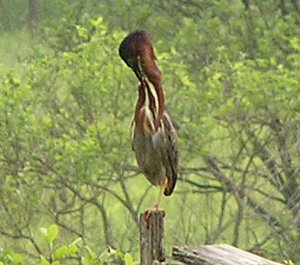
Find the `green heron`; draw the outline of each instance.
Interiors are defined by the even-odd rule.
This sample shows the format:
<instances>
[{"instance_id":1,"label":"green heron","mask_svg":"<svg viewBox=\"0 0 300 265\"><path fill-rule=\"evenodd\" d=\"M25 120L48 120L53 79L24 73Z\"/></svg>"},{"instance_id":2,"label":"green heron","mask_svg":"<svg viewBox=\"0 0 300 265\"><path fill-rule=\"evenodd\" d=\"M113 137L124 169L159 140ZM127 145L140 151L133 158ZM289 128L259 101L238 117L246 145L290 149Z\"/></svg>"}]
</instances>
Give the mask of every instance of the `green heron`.
<instances>
[{"instance_id":1,"label":"green heron","mask_svg":"<svg viewBox=\"0 0 300 265\"><path fill-rule=\"evenodd\" d=\"M160 193L155 208L158 209L163 195L168 196L172 194L177 180L178 164L178 143L177 134L171 119L165 108L164 95L161 83L161 73L156 63L156 59L153 49L150 35L145 31L134 31L127 36L121 43L119 49L119 55L123 60L134 72L140 83L138 91L138 99L136 104L133 125L133 135L132 144L138 165L142 172L153 185L160 186Z\"/></svg>"}]
</instances>

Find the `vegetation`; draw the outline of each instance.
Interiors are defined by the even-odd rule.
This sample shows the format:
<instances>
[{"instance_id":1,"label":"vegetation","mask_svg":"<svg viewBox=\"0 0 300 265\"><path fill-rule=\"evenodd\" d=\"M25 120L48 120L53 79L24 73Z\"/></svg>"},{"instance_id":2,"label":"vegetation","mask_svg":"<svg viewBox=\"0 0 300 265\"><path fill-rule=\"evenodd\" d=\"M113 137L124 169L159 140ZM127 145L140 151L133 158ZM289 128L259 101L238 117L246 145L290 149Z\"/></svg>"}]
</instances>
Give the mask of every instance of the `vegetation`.
<instances>
[{"instance_id":1,"label":"vegetation","mask_svg":"<svg viewBox=\"0 0 300 265\"><path fill-rule=\"evenodd\" d=\"M151 207L157 195L157 189L151 187L138 170L131 150L130 127L137 94L137 83L133 74L121 61L117 52L120 41L131 31L137 28L144 28L151 32L163 77L163 84L169 109L179 126L181 158L180 178L174 194L162 202L166 212L166 246L186 244L195 245L225 242L287 264L300 263L300 48L300 4L298 0L238 1L208 1L202 0L180 1L104 1L29 0L25 1L0 1L1 40L0 109L0 264L124 264L128 265L138 258L138 213Z\"/></svg>"}]
</instances>

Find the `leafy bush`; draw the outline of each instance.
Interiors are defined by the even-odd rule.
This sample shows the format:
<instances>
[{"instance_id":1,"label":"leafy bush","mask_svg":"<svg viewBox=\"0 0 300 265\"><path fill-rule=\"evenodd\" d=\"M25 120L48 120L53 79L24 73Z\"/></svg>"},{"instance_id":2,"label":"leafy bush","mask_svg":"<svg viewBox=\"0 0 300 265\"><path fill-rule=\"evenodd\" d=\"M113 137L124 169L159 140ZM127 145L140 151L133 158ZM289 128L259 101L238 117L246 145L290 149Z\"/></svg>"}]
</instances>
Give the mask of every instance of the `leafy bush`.
<instances>
[{"instance_id":1,"label":"leafy bush","mask_svg":"<svg viewBox=\"0 0 300 265\"><path fill-rule=\"evenodd\" d=\"M118 57L118 45L126 33L119 28L130 29L132 25L147 26L153 33L158 60L163 73L163 83L169 110L179 126L181 158L180 179L174 195L163 202L166 212L166 241L169 246L175 244L199 244L224 242L257 252L273 259L299 261L299 255L299 119L299 75L300 43L295 13L290 4L285 7L289 14L282 15L277 5L272 5L269 13L265 3L254 3L249 10L241 2L208 4L204 1L198 6L172 4L152 7L147 1L137 7L134 1L125 1L124 6L112 6L103 0L102 6L105 19L74 12L57 23L57 27L45 28L43 46L34 46L35 54L24 63L22 72L4 71L0 74L0 211L1 259L4 264L38 263L49 264L100 264L117 260L130 264L138 255L138 214L152 205L156 191L140 176L131 151L130 128L137 92L137 84L134 76ZM130 14L138 13L137 17L117 17L109 14L120 14L127 5L131 7ZM112 20L126 22L113 25ZM197 10L203 15L199 21Z\"/></svg>"},{"instance_id":2,"label":"leafy bush","mask_svg":"<svg viewBox=\"0 0 300 265\"><path fill-rule=\"evenodd\" d=\"M128 253L124 254L120 252L110 248L106 250L98 255L87 246L83 243L82 238L78 238L71 243L67 245L57 245L55 242L59 234L59 229L57 225L51 225L47 228L41 228L40 230L43 241L41 247L45 244L48 248L47 255L40 253L39 264L44 265L49 265L72 264L72 260L78 260L80 264L87 265L103 265L116 264L133 265L133 260L132 256ZM0 265L20 265L27 264L24 260L21 255L12 250L7 250L0 254L1 254L0 258L2 262L0 260Z\"/></svg>"}]
</instances>

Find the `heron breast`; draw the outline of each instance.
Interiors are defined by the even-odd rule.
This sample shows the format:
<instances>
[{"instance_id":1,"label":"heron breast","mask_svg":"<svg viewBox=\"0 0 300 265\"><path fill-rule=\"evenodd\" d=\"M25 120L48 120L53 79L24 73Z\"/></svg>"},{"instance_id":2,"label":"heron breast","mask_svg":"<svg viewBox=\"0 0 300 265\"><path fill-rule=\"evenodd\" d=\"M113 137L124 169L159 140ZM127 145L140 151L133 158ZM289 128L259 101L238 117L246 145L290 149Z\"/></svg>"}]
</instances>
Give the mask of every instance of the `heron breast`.
<instances>
[{"instance_id":1,"label":"heron breast","mask_svg":"<svg viewBox=\"0 0 300 265\"><path fill-rule=\"evenodd\" d=\"M135 131L133 137L133 146L135 153L136 159L139 167L143 173L147 178L153 185L161 185L164 181L166 171L163 165L160 151L153 143L152 136L146 136L139 133Z\"/></svg>"}]
</instances>

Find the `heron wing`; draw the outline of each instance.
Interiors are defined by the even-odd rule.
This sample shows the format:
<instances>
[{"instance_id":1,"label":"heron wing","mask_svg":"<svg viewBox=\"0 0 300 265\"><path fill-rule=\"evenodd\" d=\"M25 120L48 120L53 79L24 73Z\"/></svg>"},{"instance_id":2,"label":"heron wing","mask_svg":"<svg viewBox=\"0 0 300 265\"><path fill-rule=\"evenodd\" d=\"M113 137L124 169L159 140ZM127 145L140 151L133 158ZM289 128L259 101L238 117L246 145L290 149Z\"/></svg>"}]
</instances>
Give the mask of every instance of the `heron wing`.
<instances>
[{"instance_id":1,"label":"heron wing","mask_svg":"<svg viewBox=\"0 0 300 265\"><path fill-rule=\"evenodd\" d=\"M165 169L166 167L166 177L168 178L168 182L167 186L164 191L164 194L167 196L171 195L175 187L177 179L178 173L178 139L176 131L170 118L167 112L165 112L163 118L162 123L163 121L163 132L165 145L164 146L164 160L163 158Z\"/></svg>"}]
</instances>

